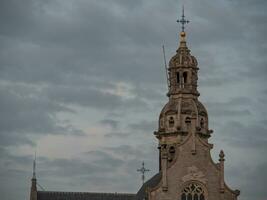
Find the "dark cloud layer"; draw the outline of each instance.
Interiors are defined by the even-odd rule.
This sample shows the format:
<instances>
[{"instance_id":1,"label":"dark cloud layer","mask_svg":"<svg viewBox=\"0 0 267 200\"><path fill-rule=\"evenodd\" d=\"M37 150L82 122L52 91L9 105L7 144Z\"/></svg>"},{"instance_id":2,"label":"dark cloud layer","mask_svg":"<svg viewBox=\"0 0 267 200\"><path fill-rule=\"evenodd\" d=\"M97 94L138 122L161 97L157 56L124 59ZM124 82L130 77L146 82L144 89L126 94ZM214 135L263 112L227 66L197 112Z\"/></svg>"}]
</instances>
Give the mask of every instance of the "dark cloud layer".
<instances>
[{"instance_id":1,"label":"dark cloud layer","mask_svg":"<svg viewBox=\"0 0 267 200\"><path fill-rule=\"evenodd\" d=\"M136 177L136 169L143 159L152 170L157 171L156 144L152 133L157 127L158 114L166 101L166 83L161 48L161 44L165 44L167 57L171 58L177 47L177 36L178 28L175 22L178 17L181 4L185 4L187 15L191 22L187 28L188 34L188 45L199 62L199 81L201 97L209 112L210 125L215 131L211 140L215 143L215 151L220 148L229 149L229 165L225 175L230 184L241 188L241 200L255 199L260 200L267 196L263 186L266 178L266 160L263 156L256 164L254 159L266 152L266 104L267 95L265 84L267 73L266 44L267 24L266 17L267 1L261 0L214 0L193 1L159 0L151 1L113 0L108 2L92 0L56 0L26 0L22 1L12 0L1 0L0 5L0 111L1 115L0 126L0 192L3 199L15 200L28 197L31 159L27 152L18 152L18 148L26 146L30 148L43 141L43 137L59 135L86 138L86 127L99 126L103 131L105 142L93 151L82 153L82 157L58 158L43 156L38 159L38 177L43 186L53 190L64 190L87 191L89 187L96 191L129 191L134 192L138 189L139 181ZM82 127L78 126L79 116L83 116L86 126ZM239 160L244 154L249 155L245 162Z\"/></svg>"},{"instance_id":2,"label":"dark cloud layer","mask_svg":"<svg viewBox=\"0 0 267 200\"><path fill-rule=\"evenodd\" d=\"M30 87L19 85L5 86L4 83L0 89L1 96L0 103L1 104L0 111L2 116L0 124L1 145L20 145L26 143L32 144L35 142L30 139L31 134L32 135L59 134L70 134L83 135L83 131L78 129L74 127L70 124L65 124L64 121L61 121L56 118L56 113L59 112L73 112L73 111L60 103L56 103L45 97L41 98L43 97L36 87Z\"/></svg>"}]
</instances>

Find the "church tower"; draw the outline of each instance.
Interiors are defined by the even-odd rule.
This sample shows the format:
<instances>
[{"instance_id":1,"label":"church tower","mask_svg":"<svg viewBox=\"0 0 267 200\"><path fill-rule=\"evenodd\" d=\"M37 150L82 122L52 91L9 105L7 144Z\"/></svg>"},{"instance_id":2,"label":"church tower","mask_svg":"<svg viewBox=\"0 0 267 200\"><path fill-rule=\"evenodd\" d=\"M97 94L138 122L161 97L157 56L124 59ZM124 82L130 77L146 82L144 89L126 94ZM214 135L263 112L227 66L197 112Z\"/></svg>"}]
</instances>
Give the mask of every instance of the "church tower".
<instances>
[{"instance_id":1,"label":"church tower","mask_svg":"<svg viewBox=\"0 0 267 200\"><path fill-rule=\"evenodd\" d=\"M159 144L159 173L146 182L142 187L137 194L137 200L232 200L236 200L240 192L237 190L231 190L226 184L224 180L224 154L222 150L219 155L219 163L214 163L210 154L213 145L208 141L213 131L209 129L208 113L203 104L198 100L199 94L197 86L198 76L198 64L196 58L192 56L186 42L186 33L184 29L184 25L189 22L185 18L183 9L182 19L177 21L182 24L182 28L179 45L175 55L170 59L168 71L169 77L169 90L167 95L169 100L162 110L159 116L158 126L158 130L154 132Z\"/></svg>"}]
</instances>

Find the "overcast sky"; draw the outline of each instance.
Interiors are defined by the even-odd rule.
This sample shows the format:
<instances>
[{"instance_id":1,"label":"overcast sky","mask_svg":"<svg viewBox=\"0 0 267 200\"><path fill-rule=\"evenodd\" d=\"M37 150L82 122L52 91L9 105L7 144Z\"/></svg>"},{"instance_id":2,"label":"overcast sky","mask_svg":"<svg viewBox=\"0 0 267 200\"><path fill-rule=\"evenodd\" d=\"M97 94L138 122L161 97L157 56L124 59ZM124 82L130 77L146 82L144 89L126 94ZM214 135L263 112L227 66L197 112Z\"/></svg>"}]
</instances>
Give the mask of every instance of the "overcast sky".
<instances>
[{"instance_id":1,"label":"overcast sky","mask_svg":"<svg viewBox=\"0 0 267 200\"><path fill-rule=\"evenodd\" d=\"M181 15L182 4L185 4L186 17L192 22L186 27L188 45L199 63L199 83L200 99L209 111L210 127L214 132L210 141L214 146L212 157L217 163L219 150L223 149L226 155L225 171L226 181L231 188L241 190L240 200L262 200L267 198L266 182L267 178L267 111L266 107L267 101L267 50L267 0L260 0L107 0L0 0L0 184L1 200L29 199L30 183L34 151L37 150L37 176L39 184L46 190L67 191L126 192L136 193L141 184L141 177L136 171L144 160L150 170L147 179L158 171L157 142L152 133L157 129L157 120L161 109L167 101L166 92L166 83L161 46L165 44L167 59L174 55L178 42L179 25L175 22Z\"/></svg>"}]
</instances>

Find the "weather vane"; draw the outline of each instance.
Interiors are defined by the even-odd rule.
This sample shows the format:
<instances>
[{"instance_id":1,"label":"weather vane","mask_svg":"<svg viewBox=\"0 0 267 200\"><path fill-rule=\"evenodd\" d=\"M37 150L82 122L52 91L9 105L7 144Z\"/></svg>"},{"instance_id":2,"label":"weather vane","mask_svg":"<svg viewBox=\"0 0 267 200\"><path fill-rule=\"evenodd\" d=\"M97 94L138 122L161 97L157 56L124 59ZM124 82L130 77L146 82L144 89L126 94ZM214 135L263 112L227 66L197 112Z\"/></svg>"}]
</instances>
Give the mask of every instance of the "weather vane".
<instances>
[{"instance_id":1,"label":"weather vane","mask_svg":"<svg viewBox=\"0 0 267 200\"><path fill-rule=\"evenodd\" d=\"M184 11L184 7L183 5L182 14L182 18L179 20L178 18L177 23L181 23L182 27L182 32L184 32L185 28L185 24L189 23L190 21L185 19Z\"/></svg>"},{"instance_id":2,"label":"weather vane","mask_svg":"<svg viewBox=\"0 0 267 200\"><path fill-rule=\"evenodd\" d=\"M143 166L139 169L136 170L142 174L142 182L144 185L145 177L145 173L151 170L147 169L146 169L144 165L145 165L143 160L142 165Z\"/></svg>"}]
</instances>

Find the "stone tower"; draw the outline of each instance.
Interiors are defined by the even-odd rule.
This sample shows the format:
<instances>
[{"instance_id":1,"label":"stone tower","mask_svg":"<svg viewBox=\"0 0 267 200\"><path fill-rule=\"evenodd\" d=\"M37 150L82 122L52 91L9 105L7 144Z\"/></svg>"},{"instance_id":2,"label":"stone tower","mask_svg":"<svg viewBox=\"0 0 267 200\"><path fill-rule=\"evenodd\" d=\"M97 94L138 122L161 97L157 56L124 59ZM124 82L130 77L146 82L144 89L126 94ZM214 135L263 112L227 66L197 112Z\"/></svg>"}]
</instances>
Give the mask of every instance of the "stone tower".
<instances>
[{"instance_id":1,"label":"stone tower","mask_svg":"<svg viewBox=\"0 0 267 200\"><path fill-rule=\"evenodd\" d=\"M167 95L169 100L162 110L159 116L158 130L154 132L159 144L159 173L157 174L144 184L137 194L137 200L141 200L145 199L152 200L236 200L240 192L237 190L231 190L226 184L224 180L224 154L221 150L218 163L214 163L211 157L210 152L213 146L208 141L213 131L209 129L208 113L203 104L198 100L199 94L197 89L198 71L199 70L197 61L195 57L191 55L186 43L186 34L184 31L184 23L187 22L182 14L182 20L177 22L183 22L182 32L180 34L180 43L175 55L170 59L168 71L169 77L169 90Z\"/></svg>"}]
</instances>

